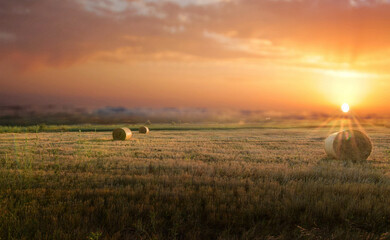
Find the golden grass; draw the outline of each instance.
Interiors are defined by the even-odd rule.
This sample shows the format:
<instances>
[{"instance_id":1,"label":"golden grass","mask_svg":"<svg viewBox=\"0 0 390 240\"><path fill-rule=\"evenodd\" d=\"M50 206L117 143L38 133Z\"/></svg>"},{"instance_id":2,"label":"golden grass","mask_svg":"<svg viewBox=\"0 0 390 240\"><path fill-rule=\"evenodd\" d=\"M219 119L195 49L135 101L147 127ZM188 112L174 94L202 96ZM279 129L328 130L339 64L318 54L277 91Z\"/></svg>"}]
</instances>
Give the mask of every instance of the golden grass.
<instances>
[{"instance_id":1,"label":"golden grass","mask_svg":"<svg viewBox=\"0 0 390 240\"><path fill-rule=\"evenodd\" d=\"M353 163L328 159L323 149L323 142L330 129L309 130L305 129L222 130L216 131L156 131L152 136L140 135L128 141L112 141L111 132L72 133L0 134L0 239L84 239L95 237L101 239L330 239L386 239L390 224L390 208L388 201L390 196L389 129L377 128L367 130L376 148L366 163Z\"/></svg>"}]
</instances>

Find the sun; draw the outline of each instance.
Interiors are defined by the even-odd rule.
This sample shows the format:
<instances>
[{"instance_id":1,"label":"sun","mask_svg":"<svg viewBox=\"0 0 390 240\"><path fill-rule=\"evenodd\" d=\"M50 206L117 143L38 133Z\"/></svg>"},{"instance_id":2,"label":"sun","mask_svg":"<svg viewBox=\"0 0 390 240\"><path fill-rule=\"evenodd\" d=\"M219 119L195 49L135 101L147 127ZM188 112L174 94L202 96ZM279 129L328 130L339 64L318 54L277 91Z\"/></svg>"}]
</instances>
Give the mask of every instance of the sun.
<instances>
[{"instance_id":1,"label":"sun","mask_svg":"<svg viewBox=\"0 0 390 240\"><path fill-rule=\"evenodd\" d=\"M342 103L341 109L344 113L348 113L350 109L350 108L349 104L345 103L343 105Z\"/></svg>"}]
</instances>

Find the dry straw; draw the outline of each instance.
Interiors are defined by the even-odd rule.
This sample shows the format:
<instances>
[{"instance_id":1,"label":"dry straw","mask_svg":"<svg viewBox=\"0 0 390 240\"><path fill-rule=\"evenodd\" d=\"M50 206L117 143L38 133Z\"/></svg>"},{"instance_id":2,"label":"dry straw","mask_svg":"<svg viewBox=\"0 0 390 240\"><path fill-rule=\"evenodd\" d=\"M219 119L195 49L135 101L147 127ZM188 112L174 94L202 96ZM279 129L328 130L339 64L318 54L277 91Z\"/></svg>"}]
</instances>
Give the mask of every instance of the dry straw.
<instances>
[{"instance_id":1,"label":"dry straw","mask_svg":"<svg viewBox=\"0 0 390 240\"><path fill-rule=\"evenodd\" d=\"M132 137L132 133L130 129L128 128L116 128L118 129L113 130L113 139L116 140L122 140L122 141L130 139Z\"/></svg>"},{"instance_id":2,"label":"dry straw","mask_svg":"<svg viewBox=\"0 0 390 240\"><path fill-rule=\"evenodd\" d=\"M139 133L145 134L149 133L149 128L145 126L143 126L139 128Z\"/></svg>"},{"instance_id":3,"label":"dry straw","mask_svg":"<svg viewBox=\"0 0 390 240\"><path fill-rule=\"evenodd\" d=\"M329 157L341 160L364 161L369 157L372 151L372 145L371 141L367 135L360 131L356 130L346 130L344 131L338 132L331 135L325 140L325 150Z\"/></svg>"}]
</instances>

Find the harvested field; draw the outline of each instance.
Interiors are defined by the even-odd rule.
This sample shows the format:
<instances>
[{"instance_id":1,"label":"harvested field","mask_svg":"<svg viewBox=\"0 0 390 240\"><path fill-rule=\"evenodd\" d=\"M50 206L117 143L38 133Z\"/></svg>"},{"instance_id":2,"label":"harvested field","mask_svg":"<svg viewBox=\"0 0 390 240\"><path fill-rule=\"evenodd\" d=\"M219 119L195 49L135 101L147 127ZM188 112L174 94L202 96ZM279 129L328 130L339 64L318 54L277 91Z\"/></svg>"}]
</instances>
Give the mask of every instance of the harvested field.
<instances>
[{"instance_id":1,"label":"harvested field","mask_svg":"<svg viewBox=\"0 0 390 240\"><path fill-rule=\"evenodd\" d=\"M373 153L366 163L354 163L329 159L324 152L324 141L331 129L242 129L222 130L154 131L147 135L135 133L129 141L112 141L111 132L33 133L5 133L0 135L0 239L293 239L388 239L390 230L390 128L366 128L374 146Z\"/></svg>"}]
</instances>

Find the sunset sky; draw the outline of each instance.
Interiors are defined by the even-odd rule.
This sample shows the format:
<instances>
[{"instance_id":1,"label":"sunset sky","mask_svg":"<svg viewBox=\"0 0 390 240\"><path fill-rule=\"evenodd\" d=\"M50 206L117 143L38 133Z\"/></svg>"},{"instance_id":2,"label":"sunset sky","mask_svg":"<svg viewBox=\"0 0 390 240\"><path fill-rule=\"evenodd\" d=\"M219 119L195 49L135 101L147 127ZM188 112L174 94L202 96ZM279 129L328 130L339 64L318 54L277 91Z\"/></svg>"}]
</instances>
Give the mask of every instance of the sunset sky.
<instances>
[{"instance_id":1,"label":"sunset sky","mask_svg":"<svg viewBox=\"0 0 390 240\"><path fill-rule=\"evenodd\" d=\"M390 114L390 0L23 0L13 1L0 1L0 105L25 104L65 104L78 106L171 107L196 107L286 111L326 111L339 107L346 101L353 109L366 113Z\"/></svg>"}]
</instances>

